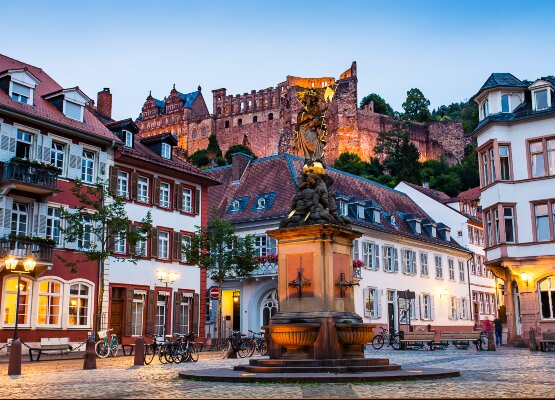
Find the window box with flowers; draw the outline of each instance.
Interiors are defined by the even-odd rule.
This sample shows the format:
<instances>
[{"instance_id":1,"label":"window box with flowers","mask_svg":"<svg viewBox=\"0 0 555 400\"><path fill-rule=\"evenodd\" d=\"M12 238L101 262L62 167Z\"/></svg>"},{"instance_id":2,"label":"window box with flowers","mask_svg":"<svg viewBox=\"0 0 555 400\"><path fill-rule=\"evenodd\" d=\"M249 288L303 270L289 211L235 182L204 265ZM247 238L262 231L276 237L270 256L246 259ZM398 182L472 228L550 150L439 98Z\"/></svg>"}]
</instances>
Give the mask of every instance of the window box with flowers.
<instances>
[{"instance_id":1,"label":"window box with flowers","mask_svg":"<svg viewBox=\"0 0 555 400\"><path fill-rule=\"evenodd\" d=\"M2 178L4 181L13 180L35 185L39 185L48 188L53 189L57 189L57 180L58 176L62 171L61 169L51 164L17 157L13 157L10 161L2 165Z\"/></svg>"},{"instance_id":2,"label":"window box with flowers","mask_svg":"<svg viewBox=\"0 0 555 400\"><path fill-rule=\"evenodd\" d=\"M365 264L362 260L357 259L353 259L353 282L359 283L358 282L362 279L361 272L362 268L364 268Z\"/></svg>"}]
</instances>

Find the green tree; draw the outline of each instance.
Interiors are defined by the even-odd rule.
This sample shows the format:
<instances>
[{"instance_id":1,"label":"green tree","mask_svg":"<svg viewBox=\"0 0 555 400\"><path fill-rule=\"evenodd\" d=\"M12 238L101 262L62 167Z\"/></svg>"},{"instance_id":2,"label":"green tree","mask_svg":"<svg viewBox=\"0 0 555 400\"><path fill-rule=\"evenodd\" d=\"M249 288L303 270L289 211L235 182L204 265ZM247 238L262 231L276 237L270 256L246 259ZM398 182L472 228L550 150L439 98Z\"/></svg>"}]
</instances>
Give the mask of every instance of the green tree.
<instances>
[{"instance_id":1,"label":"green tree","mask_svg":"<svg viewBox=\"0 0 555 400\"><path fill-rule=\"evenodd\" d=\"M222 325L222 286L225 278L230 276L248 278L259 264L254 243L254 237L250 235L243 237L235 236L235 230L230 222L213 216L205 227L196 227L196 232L191 238L190 244L183 248L188 261L199 266L201 270L206 270L209 278L216 282L219 290L217 319L218 336L221 340L223 334L220 330Z\"/></svg>"},{"instance_id":2,"label":"green tree","mask_svg":"<svg viewBox=\"0 0 555 400\"><path fill-rule=\"evenodd\" d=\"M460 190L463 191L479 186L480 183L479 174L478 157L476 149L476 144L474 143L465 147L465 155L461 162L453 168L458 176L460 180Z\"/></svg>"},{"instance_id":3,"label":"green tree","mask_svg":"<svg viewBox=\"0 0 555 400\"><path fill-rule=\"evenodd\" d=\"M250 148L246 146L241 144L231 146L226 152L225 155L226 162L231 165L232 159L232 155L240 152L251 156L256 159L255 155Z\"/></svg>"},{"instance_id":4,"label":"green tree","mask_svg":"<svg viewBox=\"0 0 555 400\"><path fill-rule=\"evenodd\" d=\"M213 134L209 136L209 141L207 149L206 149L209 156L212 157L216 158L218 157L222 157L222 152L220 148L218 143L217 136Z\"/></svg>"},{"instance_id":5,"label":"green tree","mask_svg":"<svg viewBox=\"0 0 555 400\"><path fill-rule=\"evenodd\" d=\"M420 154L416 146L410 142L409 135L407 128L407 122L399 119L395 119L393 129L379 133L374 149L374 153L383 156L383 167L388 174L395 179L396 183L400 181L406 181L418 184L420 183L420 164L419 162Z\"/></svg>"},{"instance_id":6,"label":"green tree","mask_svg":"<svg viewBox=\"0 0 555 400\"><path fill-rule=\"evenodd\" d=\"M462 122L464 131L466 133L471 133L476 127L479 121L478 112L478 105L472 101L466 101L468 102L453 103L449 105L442 105L436 110L432 110L432 118L436 120L458 120Z\"/></svg>"},{"instance_id":7,"label":"green tree","mask_svg":"<svg viewBox=\"0 0 555 400\"><path fill-rule=\"evenodd\" d=\"M200 168L205 167L209 164L211 160L208 154L208 150L204 149L199 149L186 159L194 165Z\"/></svg>"},{"instance_id":8,"label":"green tree","mask_svg":"<svg viewBox=\"0 0 555 400\"><path fill-rule=\"evenodd\" d=\"M73 273L77 272L77 268L81 263L92 262L98 263L99 267L98 300L94 331L97 332L100 328L103 302L105 274L105 262L110 256L116 261L130 262L135 264L138 260L132 256L121 256L113 252L114 247L117 243L124 242L133 247L144 235L148 235L152 227L152 218L149 210L137 229L131 226L131 222L125 210L125 200L110 189L108 181L99 181L95 184L91 185L76 181L70 192L80 205L72 208L60 207L61 217L65 222L60 229L67 243L77 243L81 256L78 260L69 262L61 256L57 256L65 266L70 268Z\"/></svg>"},{"instance_id":9,"label":"green tree","mask_svg":"<svg viewBox=\"0 0 555 400\"><path fill-rule=\"evenodd\" d=\"M407 96L405 101L402 105L404 112L404 118L412 121L421 122L428 122L432 119L431 114L429 110L430 102L423 94L419 89L413 88L407 92Z\"/></svg>"},{"instance_id":10,"label":"green tree","mask_svg":"<svg viewBox=\"0 0 555 400\"><path fill-rule=\"evenodd\" d=\"M365 171L365 164L356 153L345 152L340 154L338 158L334 162L333 167L340 170L356 175L362 176Z\"/></svg>"},{"instance_id":11,"label":"green tree","mask_svg":"<svg viewBox=\"0 0 555 400\"><path fill-rule=\"evenodd\" d=\"M362 99L360 105L361 108L373 102L374 112L391 116L394 116L394 111L390 105L379 95L375 93L371 93Z\"/></svg>"}]
</instances>

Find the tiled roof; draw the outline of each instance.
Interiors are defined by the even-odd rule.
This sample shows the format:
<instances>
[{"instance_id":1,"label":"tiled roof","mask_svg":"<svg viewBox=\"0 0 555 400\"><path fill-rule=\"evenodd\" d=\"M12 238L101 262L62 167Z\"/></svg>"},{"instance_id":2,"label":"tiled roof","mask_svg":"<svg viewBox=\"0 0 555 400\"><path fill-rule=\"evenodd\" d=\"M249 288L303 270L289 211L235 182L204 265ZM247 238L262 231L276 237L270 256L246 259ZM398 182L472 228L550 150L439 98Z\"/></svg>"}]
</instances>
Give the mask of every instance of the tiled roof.
<instances>
[{"instance_id":1,"label":"tiled roof","mask_svg":"<svg viewBox=\"0 0 555 400\"><path fill-rule=\"evenodd\" d=\"M75 128L104 139L110 139L119 140L111 131L107 129L99 119L86 106L84 112L84 122L77 121L73 119L68 118L58 109L51 103L43 98L43 96L62 90L63 88L47 74L41 69L0 54L0 71L6 71L16 69L25 69L38 79L39 81L34 90L33 105L24 104L11 99L7 93L0 89L0 106L19 112L31 115L68 128Z\"/></svg>"},{"instance_id":2,"label":"tiled roof","mask_svg":"<svg viewBox=\"0 0 555 400\"><path fill-rule=\"evenodd\" d=\"M232 183L232 165L205 170L212 176L221 181L222 185L209 188L209 202L216 208L218 215L234 223L242 223L273 219L280 219L286 216L290 210L291 201L296 192L296 177L302 173L303 160L298 157L286 154L282 154L251 161L243 175L240 183ZM331 168L327 168L327 174L333 178L334 182L330 189L340 193L342 198L348 197L351 201L364 201L373 200L372 205L379 206L383 215L395 215L397 221L394 226L383 218L380 224L356 218L352 218L353 225L369 227L378 230L455 248L462 249L454 240L448 242L424 235L415 234L408 224L401 216L408 214L417 216L424 219L432 220L422 209L405 194L372 181ZM253 205L260 194L275 192L275 197L271 208L263 210L257 210ZM248 197L249 201L240 212L228 212L230 205L233 200Z\"/></svg>"},{"instance_id":3,"label":"tiled roof","mask_svg":"<svg viewBox=\"0 0 555 400\"><path fill-rule=\"evenodd\" d=\"M403 182L403 183L418 191L431 198L441 203L448 203L448 202L453 199L445 193L434 189L428 188L414 184L404 181Z\"/></svg>"},{"instance_id":4,"label":"tiled roof","mask_svg":"<svg viewBox=\"0 0 555 400\"><path fill-rule=\"evenodd\" d=\"M198 91L193 92L185 94L178 91L179 96L180 96L184 103L182 108L191 108L194 101L198 96L200 92Z\"/></svg>"},{"instance_id":5,"label":"tiled roof","mask_svg":"<svg viewBox=\"0 0 555 400\"><path fill-rule=\"evenodd\" d=\"M513 75L509 73L492 73L480 89L472 98L472 99L476 97L484 91L490 89L497 87L527 87L528 85L524 83L517 78Z\"/></svg>"},{"instance_id":6,"label":"tiled roof","mask_svg":"<svg viewBox=\"0 0 555 400\"><path fill-rule=\"evenodd\" d=\"M511 113L502 113L490 114L485 118L481 120L472 133L468 134L471 136L476 135L480 130L491 122L510 122L524 119L529 118L533 118L540 115L551 114L555 113L555 102L549 108L537 111L532 109L530 102L525 102L520 105Z\"/></svg>"},{"instance_id":7,"label":"tiled roof","mask_svg":"<svg viewBox=\"0 0 555 400\"><path fill-rule=\"evenodd\" d=\"M459 199L469 200L467 201L479 200L480 196L480 187L475 187L462 192L458 194Z\"/></svg>"}]
</instances>

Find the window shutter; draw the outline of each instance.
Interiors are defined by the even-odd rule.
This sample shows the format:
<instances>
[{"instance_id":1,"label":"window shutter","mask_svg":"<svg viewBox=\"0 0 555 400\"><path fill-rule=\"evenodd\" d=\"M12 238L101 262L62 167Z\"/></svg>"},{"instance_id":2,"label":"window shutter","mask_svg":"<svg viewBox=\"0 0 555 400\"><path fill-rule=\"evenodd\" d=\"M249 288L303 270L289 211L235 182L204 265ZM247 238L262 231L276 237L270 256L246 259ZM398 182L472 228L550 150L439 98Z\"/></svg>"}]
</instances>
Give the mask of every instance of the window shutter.
<instances>
[{"instance_id":1,"label":"window shutter","mask_svg":"<svg viewBox=\"0 0 555 400\"><path fill-rule=\"evenodd\" d=\"M462 304L462 298L457 298L457 302L458 314L457 314L459 319L463 319Z\"/></svg>"},{"instance_id":2,"label":"window shutter","mask_svg":"<svg viewBox=\"0 0 555 400\"><path fill-rule=\"evenodd\" d=\"M158 229L156 228L152 228L151 231L150 239L151 251L150 256L154 258L158 258Z\"/></svg>"},{"instance_id":3,"label":"window shutter","mask_svg":"<svg viewBox=\"0 0 555 400\"><path fill-rule=\"evenodd\" d=\"M199 295L198 293L194 293L193 298L192 311L193 315L192 326L192 332L196 335L198 336L199 334Z\"/></svg>"},{"instance_id":4,"label":"window shutter","mask_svg":"<svg viewBox=\"0 0 555 400\"><path fill-rule=\"evenodd\" d=\"M434 296L432 295L430 295L430 319L433 320L435 319L435 311Z\"/></svg>"},{"instance_id":5,"label":"window shutter","mask_svg":"<svg viewBox=\"0 0 555 400\"><path fill-rule=\"evenodd\" d=\"M389 268L387 264L386 251L386 249L384 245L382 245L381 248L382 252L383 268L384 271L388 271Z\"/></svg>"},{"instance_id":6,"label":"window shutter","mask_svg":"<svg viewBox=\"0 0 555 400\"><path fill-rule=\"evenodd\" d=\"M195 215L199 215L200 213L200 209L201 193L200 189L196 188L195 190L194 199L194 211Z\"/></svg>"},{"instance_id":7,"label":"window shutter","mask_svg":"<svg viewBox=\"0 0 555 400\"><path fill-rule=\"evenodd\" d=\"M378 270L380 266L380 261L379 263L380 257L380 246L376 244L372 244L373 248L374 258L375 262L374 267L375 270Z\"/></svg>"},{"instance_id":8,"label":"window shutter","mask_svg":"<svg viewBox=\"0 0 555 400\"><path fill-rule=\"evenodd\" d=\"M82 163L83 147L72 143L69 147L69 157L68 172L67 176L71 179L82 179Z\"/></svg>"},{"instance_id":9,"label":"window shutter","mask_svg":"<svg viewBox=\"0 0 555 400\"><path fill-rule=\"evenodd\" d=\"M417 273L417 265L416 261L417 253L414 251L411 252L412 256L412 261L411 259L412 267L412 275L416 275Z\"/></svg>"},{"instance_id":10,"label":"window shutter","mask_svg":"<svg viewBox=\"0 0 555 400\"><path fill-rule=\"evenodd\" d=\"M130 199L133 200L137 200L138 184L138 176L136 172L132 172L130 175L129 189Z\"/></svg>"},{"instance_id":11,"label":"window shutter","mask_svg":"<svg viewBox=\"0 0 555 400\"><path fill-rule=\"evenodd\" d=\"M394 266L394 272L398 272L399 268L398 251L398 249L397 248L393 248Z\"/></svg>"},{"instance_id":12,"label":"window shutter","mask_svg":"<svg viewBox=\"0 0 555 400\"><path fill-rule=\"evenodd\" d=\"M129 239L127 242L128 247L128 251L129 255L134 256L135 256L136 252L136 243L130 243ZM129 229L128 227L130 233L135 233L137 230L137 226L132 222L130 222L129 227Z\"/></svg>"},{"instance_id":13,"label":"window shutter","mask_svg":"<svg viewBox=\"0 0 555 400\"><path fill-rule=\"evenodd\" d=\"M419 319L419 305L418 298L419 297L415 296L414 300L411 304L411 305L414 309L414 319Z\"/></svg>"},{"instance_id":14,"label":"window shutter","mask_svg":"<svg viewBox=\"0 0 555 400\"><path fill-rule=\"evenodd\" d=\"M108 189L113 193L117 193L118 173L118 167L114 166L111 166L110 169L109 184Z\"/></svg>"},{"instance_id":15,"label":"window shutter","mask_svg":"<svg viewBox=\"0 0 555 400\"><path fill-rule=\"evenodd\" d=\"M171 333L182 333L178 330L181 324L180 316L181 317L180 309L180 305L182 297L182 293L178 292L174 292L173 323L173 332Z\"/></svg>"},{"instance_id":16,"label":"window shutter","mask_svg":"<svg viewBox=\"0 0 555 400\"><path fill-rule=\"evenodd\" d=\"M175 208L180 211L184 210L183 209L183 189L181 184L175 184L174 188L175 198Z\"/></svg>"},{"instance_id":17,"label":"window shutter","mask_svg":"<svg viewBox=\"0 0 555 400\"><path fill-rule=\"evenodd\" d=\"M172 253L172 257L174 261L181 261L182 245L182 237L181 233L177 232L173 232L173 236L172 234L173 240Z\"/></svg>"},{"instance_id":18,"label":"window shutter","mask_svg":"<svg viewBox=\"0 0 555 400\"><path fill-rule=\"evenodd\" d=\"M424 320L425 319L425 315L423 313L423 297L422 295L418 295L418 296L419 307L420 319Z\"/></svg>"},{"instance_id":19,"label":"window shutter","mask_svg":"<svg viewBox=\"0 0 555 400\"><path fill-rule=\"evenodd\" d=\"M377 318L381 318L382 314L382 304L381 298L382 294L382 290L378 289L374 289L376 294L376 300L377 314Z\"/></svg>"},{"instance_id":20,"label":"window shutter","mask_svg":"<svg viewBox=\"0 0 555 400\"><path fill-rule=\"evenodd\" d=\"M99 160L99 174L98 174L102 179L106 179L107 169L108 154L104 151L102 151L98 154Z\"/></svg>"},{"instance_id":21,"label":"window shutter","mask_svg":"<svg viewBox=\"0 0 555 400\"><path fill-rule=\"evenodd\" d=\"M16 138L17 132L17 128L4 122L1 127L0 132L0 159L5 160L9 160L15 156Z\"/></svg>"},{"instance_id":22,"label":"window shutter","mask_svg":"<svg viewBox=\"0 0 555 400\"><path fill-rule=\"evenodd\" d=\"M155 314L154 316L156 297L156 293L153 289L148 291L147 299L147 303L146 324L146 332L153 334L155 333L154 330L154 322Z\"/></svg>"},{"instance_id":23,"label":"window shutter","mask_svg":"<svg viewBox=\"0 0 555 400\"><path fill-rule=\"evenodd\" d=\"M364 316L368 318L371 317L371 314L369 309L368 311L369 292L370 289L368 288L364 288L363 290L363 294L364 312Z\"/></svg>"},{"instance_id":24,"label":"window shutter","mask_svg":"<svg viewBox=\"0 0 555 400\"><path fill-rule=\"evenodd\" d=\"M160 180L157 178L153 178L153 185L152 194L153 192L152 203L154 205L159 205L160 203Z\"/></svg>"},{"instance_id":25,"label":"window shutter","mask_svg":"<svg viewBox=\"0 0 555 400\"><path fill-rule=\"evenodd\" d=\"M124 330L124 336L132 336L132 314L133 300L134 292L132 288L127 288L126 291L125 315Z\"/></svg>"},{"instance_id":26,"label":"window shutter","mask_svg":"<svg viewBox=\"0 0 555 400\"><path fill-rule=\"evenodd\" d=\"M41 203L37 205L39 209L38 216L38 226L37 233L39 237L44 238L46 237L46 228L47 222L48 208L48 204L46 203Z\"/></svg>"},{"instance_id":27,"label":"window shutter","mask_svg":"<svg viewBox=\"0 0 555 400\"><path fill-rule=\"evenodd\" d=\"M112 252L115 250L114 249L116 238L113 231L108 227L106 234L107 234L106 243L106 249L108 252Z\"/></svg>"},{"instance_id":28,"label":"window shutter","mask_svg":"<svg viewBox=\"0 0 555 400\"><path fill-rule=\"evenodd\" d=\"M11 229L11 220L13 201L12 197L2 196L0 199L0 226L1 224L0 235L4 236L9 234Z\"/></svg>"}]
</instances>

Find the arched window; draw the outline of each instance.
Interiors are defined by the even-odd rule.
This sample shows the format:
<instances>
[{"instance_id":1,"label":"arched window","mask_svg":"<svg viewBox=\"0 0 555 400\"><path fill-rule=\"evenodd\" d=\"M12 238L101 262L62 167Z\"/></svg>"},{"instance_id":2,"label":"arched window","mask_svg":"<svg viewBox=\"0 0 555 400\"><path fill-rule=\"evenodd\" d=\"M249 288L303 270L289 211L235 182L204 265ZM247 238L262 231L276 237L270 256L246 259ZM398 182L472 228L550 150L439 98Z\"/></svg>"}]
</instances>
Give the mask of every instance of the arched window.
<instances>
[{"instance_id":1,"label":"arched window","mask_svg":"<svg viewBox=\"0 0 555 400\"><path fill-rule=\"evenodd\" d=\"M257 206L259 209L262 209L266 207L266 202L265 198L259 198L257 202L258 203Z\"/></svg>"},{"instance_id":2,"label":"arched window","mask_svg":"<svg viewBox=\"0 0 555 400\"><path fill-rule=\"evenodd\" d=\"M37 325L55 326L60 325L61 319L62 288L62 286L60 282L53 280L45 280L39 282L38 308L37 317Z\"/></svg>"},{"instance_id":3,"label":"arched window","mask_svg":"<svg viewBox=\"0 0 555 400\"><path fill-rule=\"evenodd\" d=\"M193 129L192 133L192 137L193 139L197 137L197 130L195 129Z\"/></svg>"},{"instance_id":4,"label":"arched window","mask_svg":"<svg viewBox=\"0 0 555 400\"><path fill-rule=\"evenodd\" d=\"M207 128L203 127L201 129L201 136L206 136L206 129Z\"/></svg>"},{"instance_id":5,"label":"arched window","mask_svg":"<svg viewBox=\"0 0 555 400\"><path fill-rule=\"evenodd\" d=\"M258 121L258 120L257 116L254 116L253 119L253 123L257 123Z\"/></svg>"},{"instance_id":6,"label":"arched window","mask_svg":"<svg viewBox=\"0 0 555 400\"><path fill-rule=\"evenodd\" d=\"M243 111L244 110L244 106L246 104L242 101L241 100L240 107L240 111Z\"/></svg>"},{"instance_id":7,"label":"arched window","mask_svg":"<svg viewBox=\"0 0 555 400\"><path fill-rule=\"evenodd\" d=\"M5 284L5 296L3 308L4 312L3 319L3 325L15 325L17 298L17 285L18 277L11 277L6 279ZM31 281L23 278L22 277L20 285L19 308L17 312L18 323L19 325L28 326L29 324L30 305L29 301L31 297Z\"/></svg>"},{"instance_id":8,"label":"arched window","mask_svg":"<svg viewBox=\"0 0 555 400\"><path fill-rule=\"evenodd\" d=\"M232 210L234 211L238 211L240 207L240 202L238 200L234 200L232 203Z\"/></svg>"},{"instance_id":9,"label":"arched window","mask_svg":"<svg viewBox=\"0 0 555 400\"><path fill-rule=\"evenodd\" d=\"M238 127L239 126L242 126L242 120L240 117L237 122Z\"/></svg>"},{"instance_id":10,"label":"arched window","mask_svg":"<svg viewBox=\"0 0 555 400\"><path fill-rule=\"evenodd\" d=\"M90 298L92 291L91 286L85 283L74 283L70 286L69 309L69 316L68 325L72 327L90 326L91 302Z\"/></svg>"},{"instance_id":11,"label":"arched window","mask_svg":"<svg viewBox=\"0 0 555 400\"><path fill-rule=\"evenodd\" d=\"M541 319L555 319L555 276L550 276L538 282L538 290L540 299Z\"/></svg>"},{"instance_id":12,"label":"arched window","mask_svg":"<svg viewBox=\"0 0 555 400\"><path fill-rule=\"evenodd\" d=\"M225 121L224 126L225 128L229 128L229 121Z\"/></svg>"},{"instance_id":13,"label":"arched window","mask_svg":"<svg viewBox=\"0 0 555 400\"><path fill-rule=\"evenodd\" d=\"M274 316L274 314L278 311L277 290L274 290L268 294L261 304L261 316L262 326L266 326L269 324L270 318Z\"/></svg>"},{"instance_id":14,"label":"arched window","mask_svg":"<svg viewBox=\"0 0 555 400\"><path fill-rule=\"evenodd\" d=\"M273 113L269 113L268 116L268 120L273 120Z\"/></svg>"}]
</instances>

